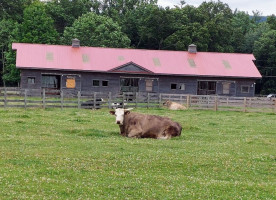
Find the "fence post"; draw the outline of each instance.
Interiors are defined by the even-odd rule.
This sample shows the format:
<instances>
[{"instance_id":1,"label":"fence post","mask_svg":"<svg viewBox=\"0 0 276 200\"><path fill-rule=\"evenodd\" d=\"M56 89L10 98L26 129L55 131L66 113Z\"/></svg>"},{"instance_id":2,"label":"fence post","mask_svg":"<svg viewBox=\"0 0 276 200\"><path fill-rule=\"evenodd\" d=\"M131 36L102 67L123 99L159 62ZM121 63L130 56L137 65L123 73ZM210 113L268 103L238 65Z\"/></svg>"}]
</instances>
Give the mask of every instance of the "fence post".
<instances>
[{"instance_id":1,"label":"fence post","mask_svg":"<svg viewBox=\"0 0 276 200\"><path fill-rule=\"evenodd\" d=\"M150 96L148 92L147 97L147 109L149 109L149 100Z\"/></svg>"},{"instance_id":2,"label":"fence post","mask_svg":"<svg viewBox=\"0 0 276 200\"><path fill-rule=\"evenodd\" d=\"M78 109L82 108L81 107L81 92L79 90L77 94L78 100Z\"/></svg>"},{"instance_id":3,"label":"fence post","mask_svg":"<svg viewBox=\"0 0 276 200\"><path fill-rule=\"evenodd\" d=\"M186 102L187 106L186 104L187 110L190 106L190 95L187 95L187 104Z\"/></svg>"},{"instance_id":4,"label":"fence post","mask_svg":"<svg viewBox=\"0 0 276 200\"><path fill-rule=\"evenodd\" d=\"M6 109L7 105L7 90L5 86L4 93L4 106Z\"/></svg>"},{"instance_id":5,"label":"fence post","mask_svg":"<svg viewBox=\"0 0 276 200\"><path fill-rule=\"evenodd\" d=\"M93 97L93 109L96 109L96 92L94 92Z\"/></svg>"},{"instance_id":6,"label":"fence post","mask_svg":"<svg viewBox=\"0 0 276 200\"><path fill-rule=\"evenodd\" d=\"M46 99L45 95L46 97L45 93L45 89L43 89L43 101L42 99L43 103L43 109L47 108L46 107L46 102L45 97Z\"/></svg>"},{"instance_id":7,"label":"fence post","mask_svg":"<svg viewBox=\"0 0 276 200\"><path fill-rule=\"evenodd\" d=\"M244 97L244 110L242 111L246 112L247 111L246 106L247 108L247 99L248 98Z\"/></svg>"},{"instance_id":8,"label":"fence post","mask_svg":"<svg viewBox=\"0 0 276 200\"><path fill-rule=\"evenodd\" d=\"M123 91L123 100L122 105L124 109L125 107L125 93Z\"/></svg>"},{"instance_id":9,"label":"fence post","mask_svg":"<svg viewBox=\"0 0 276 200\"><path fill-rule=\"evenodd\" d=\"M109 92L108 99L108 108L111 109L111 92Z\"/></svg>"},{"instance_id":10,"label":"fence post","mask_svg":"<svg viewBox=\"0 0 276 200\"><path fill-rule=\"evenodd\" d=\"M274 110L276 114L276 99L274 99Z\"/></svg>"},{"instance_id":11,"label":"fence post","mask_svg":"<svg viewBox=\"0 0 276 200\"><path fill-rule=\"evenodd\" d=\"M216 95L215 100L214 111L217 111L218 109L218 100Z\"/></svg>"},{"instance_id":12,"label":"fence post","mask_svg":"<svg viewBox=\"0 0 276 200\"><path fill-rule=\"evenodd\" d=\"M135 95L136 95L135 98L135 108L137 108L138 104L138 92L136 92Z\"/></svg>"},{"instance_id":13,"label":"fence post","mask_svg":"<svg viewBox=\"0 0 276 200\"><path fill-rule=\"evenodd\" d=\"M61 103L61 108L63 111L64 103L64 95L62 89L60 93Z\"/></svg>"},{"instance_id":14,"label":"fence post","mask_svg":"<svg viewBox=\"0 0 276 200\"><path fill-rule=\"evenodd\" d=\"M27 90L25 88L24 93L24 107L26 110L27 106Z\"/></svg>"},{"instance_id":15,"label":"fence post","mask_svg":"<svg viewBox=\"0 0 276 200\"><path fill-rule=\"evenodd\" d=\"M161 106L162 100L162 94L160 92L159 97L159 108L161 108L162 104Z\"/></svg>"}]
</instances>

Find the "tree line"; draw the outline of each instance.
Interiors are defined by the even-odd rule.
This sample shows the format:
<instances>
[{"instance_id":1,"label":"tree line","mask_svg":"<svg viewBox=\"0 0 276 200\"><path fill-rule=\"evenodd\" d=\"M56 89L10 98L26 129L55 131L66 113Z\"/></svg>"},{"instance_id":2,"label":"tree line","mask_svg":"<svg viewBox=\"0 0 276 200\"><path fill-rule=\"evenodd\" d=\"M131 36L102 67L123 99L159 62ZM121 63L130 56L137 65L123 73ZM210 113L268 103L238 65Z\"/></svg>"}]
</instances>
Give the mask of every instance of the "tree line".
<instances>
[{"instance_id":1,"label":"tree line","mask_svg":"<svg viewBox=\"0 0 276 200\"><path fill-rule=\"evenodd\" d=\"M15 67L15 53L11 48L12 42L70 45L73 38L78 38L83 46L114 47L125 48L169 50L187 50L188 45L193 43L197 45L198 51L242 53L253 53L256 59L256 65L264 77L257 83L257 93L265 94L276 93L276 15L268 16L266 21L262 21L261 13L255 10L252 17L246 12L235 10L231 10L228 4L218 1L204 2L196 8L183 2L173 8L158 6L157 0L50 0L46 1L32 0L0 0L0 45L1 85L9 86L18 84L20 77L19 71Z\"/></svg>"}]
</instances>

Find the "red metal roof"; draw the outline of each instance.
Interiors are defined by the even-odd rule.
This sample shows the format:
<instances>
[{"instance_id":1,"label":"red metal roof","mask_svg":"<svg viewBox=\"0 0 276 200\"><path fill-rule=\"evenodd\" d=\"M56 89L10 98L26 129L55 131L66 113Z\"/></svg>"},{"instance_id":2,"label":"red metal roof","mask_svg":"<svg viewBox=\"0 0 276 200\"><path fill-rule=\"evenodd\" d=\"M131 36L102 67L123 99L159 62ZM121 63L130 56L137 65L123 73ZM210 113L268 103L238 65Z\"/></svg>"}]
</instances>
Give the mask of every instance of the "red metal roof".
<instances>
[{"instance_id":1,"label":"red metal roof","mask_svg":"<svg viewBox=\"0 0 276 200\"><path fill-rule=\"evenodd\" d=\"M12 48L17 51L16 64L17 68L49 69L60 70L93 71L98 71L105 72L114 70L129 63L133 63L150 73L161 74L183 75L188 76L212 76L235 77L262 78L260 74L253 62L254 58L253 54L223 53L204 52L190 53L186 51L143 50L137 49L104 48L96 47L84 47L74 48L70 46L37 44L17 43L13 43Z\"/></svg>"}]
</instances>

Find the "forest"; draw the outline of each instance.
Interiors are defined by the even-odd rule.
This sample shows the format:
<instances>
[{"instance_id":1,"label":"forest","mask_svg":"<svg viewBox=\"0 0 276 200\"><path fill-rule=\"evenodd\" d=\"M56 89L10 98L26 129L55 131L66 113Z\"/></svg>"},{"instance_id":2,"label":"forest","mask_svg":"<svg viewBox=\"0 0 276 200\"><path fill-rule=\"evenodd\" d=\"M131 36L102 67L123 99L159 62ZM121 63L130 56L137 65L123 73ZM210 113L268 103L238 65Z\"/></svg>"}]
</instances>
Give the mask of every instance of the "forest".
<instances>
[{"instance_id":1,"label":"forest","mask_svg":"<svg viewBox=\"0 0 276 200\"><path fill-rule=\"evenodd\" d=\"M0 86L18 86L20 78L20 72L15 66L15 52L11 48L12 42L48 44L70 45L73 38L78 38L83 46L147 49L170 50L181 50L186 51L189 44L197 44L198 51L209 52L253 53L256 59L255 63L263 77L256 85L256 93L263 95L276 92L276 15L266 16L264 21L261 13L257 10L250 16L247 12L230 9L229 5L221 1L204 2L197 7L189 5L182 1L173 8L159 6L157 0L46 0L42 1L36 0L1 0L0 5L0 65L1 71Z\"/></svg>"}]
</instances>

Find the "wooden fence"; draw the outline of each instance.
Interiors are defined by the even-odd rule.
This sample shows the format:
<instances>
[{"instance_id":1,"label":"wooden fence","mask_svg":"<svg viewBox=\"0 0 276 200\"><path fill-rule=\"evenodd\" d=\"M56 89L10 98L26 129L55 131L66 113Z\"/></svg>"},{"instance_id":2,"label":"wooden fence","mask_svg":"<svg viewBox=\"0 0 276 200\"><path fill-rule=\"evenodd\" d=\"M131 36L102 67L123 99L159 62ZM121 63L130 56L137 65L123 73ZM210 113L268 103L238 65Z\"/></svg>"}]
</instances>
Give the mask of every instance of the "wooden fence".
<instances>
[{"instance_id":1,"label":"wooden fence","mask_svg":"<svg viewBox=\"0 0 276 200\"><path fill-rule=\"evenodd\" d=\"M276 99L269 99L265 97L232 97L222 96L188 95L173 94L153 93L124 93L120 94L104 93L100 93L96 92L92 93L84 92L78 92L66 93L63 91L54 90L49 91L45 90L23 90L16 88L0 88L0 106L5 108L12 107L33 108L33 107L48 108L58 107L62 109L67 108L85 108L92 109L107 108L111 109L117 107L124 107L122 108L133 107L158 108L162 107L164 101L169 100L183 104L189 109L203 109L232 111L255 112L276 112Z\"/></svg>"}]
</instances>

